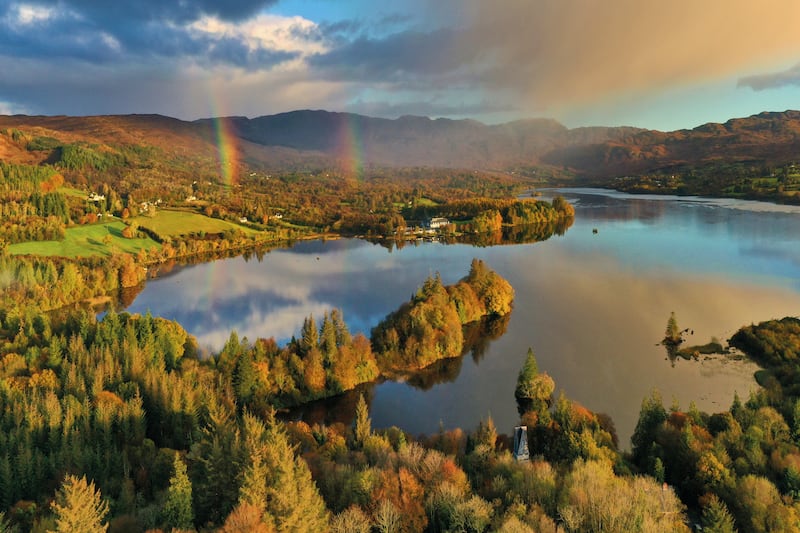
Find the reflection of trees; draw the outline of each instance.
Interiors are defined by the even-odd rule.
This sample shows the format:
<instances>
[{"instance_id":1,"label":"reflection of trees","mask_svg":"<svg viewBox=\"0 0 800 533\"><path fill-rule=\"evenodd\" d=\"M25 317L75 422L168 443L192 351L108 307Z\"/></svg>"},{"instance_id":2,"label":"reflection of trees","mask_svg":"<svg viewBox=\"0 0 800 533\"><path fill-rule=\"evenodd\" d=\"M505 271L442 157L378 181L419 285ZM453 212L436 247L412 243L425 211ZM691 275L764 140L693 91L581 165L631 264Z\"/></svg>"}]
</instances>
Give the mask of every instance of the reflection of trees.
<instances>
[{"instance_id":1,"label":"reflection of trees","mask_svg":"<svg viewBox=\"0 0 800 533\"><path fill-rule=\"evenodd\" d=\"M460 373L464 356L452 357L454 358L443 359L415 372L409 376L406 382L410 385L418 389L427 390L438 384L451 382L455 381Z\"/></svg>"},{"instance_id":2,"label":"reflection of trees","mask_svg":"<svg viewBox=\"0 0 800 533\"><path fill-rule=\"evenodd\" d=\"M409 386L422 390L428 390L439 384L456 381L462 368L464 354L470 353L477 364L485 355L491 343L505 333L510 319L511 312L504 316L488 318L463 325L464 347L460 356L440 360L418 371L401 375ZM359 396L363 393L368 405L372 402L376 383L367 383L334 397L311 402L292 408L278 415L285 420L302 420L310 425L341 423L349 427L355 419L355 412Z\"/></svg>"},{"instance_id":3,"label":"reflection of trees","mask_svg":"<svg viewBox=\"0 0 800 533\"><path fill-rule=\"evenodd\" d=\"M279 413L278 417L284 420L302 420L310 425L319 424L330 425L339 423L350 426L355 419L356 407L359 397L363 394L368 406L373 402L375 383L361 384L354 389L345 392L337 396L311 402L295 407Z\"/></svg>"},{"instance_id":4,"label":"reflection of trees","mask_svg":"<svg viewBox=\"0 0 800 533\"><path fill-rule=\"evenodd\" d=\"M142 291L146 284L143 282L133 287L127 287L121 288L118 294L118 308L124 309L130 306Z\"/></svg>"},{"instance_id":5,"label":"reflection of trees","mask_svg":"<svg viewBox=\"0 0 800 533\"><path fill-rule=\"evenodd\" d=\"M464 348L462 355L470 352L475 363L478 363L485 355L491 342L506 333L511 313L501 316L487 317L481 320L468 324L463 327L464 341Z\"/></svg>"},{"instance_id":6,"label":"reflection of trees","mask_svg":"<svg viewBox=\"0 0 800 533\"><path fill-rule=\"evenodd\" d=\"M566 218L554 222L509 226L503 227L501 231L481 234L471 234L453 238L455 242L463 242L482 247L488 246L518 244L538 242L544 241L555 235L563 236L573 223L575 218Z\"/></svg>"},{"instance_id":7,"label":"reflection of trees","mask_svg":"<svg viewBox=\"0 0 800 533\"><path fill-rule=\"evenodd\" d=\"M471 353L474 361L478 363L485 355L491 343L505 333L510 319L511 313L498 317L487 317L481 320L472 322L463 326L464 344L461 356L441 360L407 376L407 384L419 389L427 390L440 383L452 382L456 380L461 370L464 355Z\"/></svg>"},{"instance_id":8,"label":"reflection of trees","mask_svg":"<svg viewBox=\"0 0 800 533\"><path fill-rule=\"evenodd\" d=\"M524 225L506 226L500 230L486 233L468 233L459 235L445 234L408 239L402 238L378 238L374 237L364 238L368 241L384 247L391 252L394 248L399 249L411 244L415 245L422 241L431 240L444 244L469 244L479 247L483 247L540 242L548 239L554 235L563 236L573 223L575 218L565 218L558 221Z\"/></svg>"}]
</instances>

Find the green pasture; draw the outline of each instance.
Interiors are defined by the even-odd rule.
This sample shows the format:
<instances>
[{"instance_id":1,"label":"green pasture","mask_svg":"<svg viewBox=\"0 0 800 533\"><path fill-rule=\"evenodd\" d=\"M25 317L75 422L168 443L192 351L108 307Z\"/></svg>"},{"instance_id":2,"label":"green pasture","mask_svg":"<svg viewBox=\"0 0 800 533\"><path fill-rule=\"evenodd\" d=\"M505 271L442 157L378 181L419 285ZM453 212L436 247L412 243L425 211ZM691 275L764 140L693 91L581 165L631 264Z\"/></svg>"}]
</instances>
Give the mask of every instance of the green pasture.
<instances>
[{"instance_id":1,"label":"green pasture","mask_svg":"<svg viewBox=\"0 0 800 533\"><path fill-rule=\"evenodd\" d=\"M134 254L141 250L161 246L150 238L129 239L122 237L121 231L126 227L119 219L111 222L68 228L63 241L39 241L20 243L9 245L8 250L13 255L30 255L70 257L105 256L125 252Z\"/></svg>"},{"instance_id":2,"label":"green pasture","mask_svg":"<svg viewBox=\"0 0 800 533\"><path fill-rule=\"evenodd\" d=\"M141 216L132 219L141 227L146 228L162 236L176 237L200 232L211 233L220 233L230 230L240 230L248 234L254 234L259 232L250 228L223 220L208 217L197 213L187 211L157 210L155 217Z\"/></svg>"}]
</instances>

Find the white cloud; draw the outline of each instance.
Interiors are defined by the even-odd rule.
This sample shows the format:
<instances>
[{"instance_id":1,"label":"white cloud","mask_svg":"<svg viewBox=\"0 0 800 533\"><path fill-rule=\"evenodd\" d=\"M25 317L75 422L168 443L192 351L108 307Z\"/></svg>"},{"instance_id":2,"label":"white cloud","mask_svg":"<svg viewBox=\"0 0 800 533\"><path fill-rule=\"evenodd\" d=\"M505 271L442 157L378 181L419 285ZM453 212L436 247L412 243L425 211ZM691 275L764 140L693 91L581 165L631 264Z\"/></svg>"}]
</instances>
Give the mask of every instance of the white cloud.
<instances>
[{"instance_id":1,"label":"white cloud","mask_svg":"<svg viewBox=\"0 0 800 533\"><path fill-rule=\"evenodd\" d=\"M22 106L17 105L11 102L0 101L0 115L28 114L29 113L28 109Z\"/></svg>"},{"instance_id":2,"label":"white cloud","mask_svg":"<svg viewBox=\"0 0 800 533\"><path fill-rule=\"evenodd\" d=\"M31 25L48 21L56 17L56 9L37 5L21 4L16 6L15 21L17 24L24 25Z\"/></svg>"},{"instance_id":3,"label":"white cloud","mask_svg":"<svg viewBox=\"0 0 800 533\"><path fill-rule=\"evenodd\" d=\"M193 23L190 28L195 31L215 39L235 39L246 43L250 51L264 50L299 53L301 57L311 54L327 52L327 48L317 39L311 37L317 29L317 25L313 22L300 16L288 17L270 14L261 14L242 23L230 23L215 17L206 16Z\"/></svg>"}]
</instances>

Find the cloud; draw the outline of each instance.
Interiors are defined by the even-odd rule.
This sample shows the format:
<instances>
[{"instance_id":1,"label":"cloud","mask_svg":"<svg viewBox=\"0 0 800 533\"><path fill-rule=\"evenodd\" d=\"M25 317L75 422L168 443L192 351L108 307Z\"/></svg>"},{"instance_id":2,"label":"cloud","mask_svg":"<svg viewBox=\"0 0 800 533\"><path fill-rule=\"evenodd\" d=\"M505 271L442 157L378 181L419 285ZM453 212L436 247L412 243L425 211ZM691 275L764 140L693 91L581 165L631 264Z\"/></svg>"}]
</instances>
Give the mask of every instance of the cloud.
<instances>
[{"instance_id":1,"label":"cloud","mask_svg":"<svg viewBox=\"0 0 800 533\"><path fill-rule=\"evenodd\" d=\"M506 90L523 105L541 109L600 101L609 98L653 92L721 78L796 55L800 44L800 35L792 21L800 20L800 3L795 0L773 0L765 4L744 0L675 0L668 2L569 0L552 1L508 0L485 2L474 0L471 4L473 26L460 34L459 48L473 49L481 57L473 65L488 90Z\"/></svg>"},{"instance_id":2,"label":"cloud","mask_svg":"<svg viewBox=\"0 0 800 533\"><path fill-rule=\"evenodd\" d=\"M783 71L772 73L748 76L740 79L738 83L738 87L748 87L756 91L783 87L786 86L800 86L800 62L792 67Z\"/></svg>"},{"instance_id":3,"label":"cloud","mask_svg":"<svg viewBox=\"0 0 800 533\"><path fill-rule=\"evenodd\" d=\"M194 61L206 64L226 63L255 68L267 68L296 57L296 51L281 45L291 41L285 35L293 26L314 24L297 17L292 18L255 14L256 10L272 3L271 1L239 0L231 2L185 1L101 2L72 0L10 6L0 17L0 53L18 58L49 59L69 58L95 64L113 62L115 66L133 61L148 61L160 57Z\"/></svg>"},{"instance_id":4,"label":"cloud","mask_svg":"<svg viewBox=\"0 0 800 533\"><path fill-rule=\"evenodd\" d=\"M570 0L410 0L389 10L361 17L367 1L348 0L319 20L269 13L278 0L31 0L0 3L0 99L37 112L78 114L157 112L188 119L210 114L209 100L226 100L229 113L254 116L300 108L348 109L383 116L411 114L516 118L533 114L558 115L604 103L619 102L785 65L800 49L800 35L789 21L800 20L800 1L771 0L768 7L748 0L676 0L669 2ZM742 78L740 85L757 89L799 83L800 66L783 72Z\"/></svg>"},{"instance_id":5,"label":"cloud","mask_svg":"<svg viewBox=\"0 0 800 533\"><path fill-rule=\"evenodd\" d=\"M33 0L28 5L47 8L52 7L65 8L78 13L85 19L103 27L110 27L135 24L145 21L167 21L178 24L185 24L206 16L212 16L231 21L239 21L244 20L256 14L266 7L274 4L277 0L119 0L112 1L104 0Z\"/></svg>"},{"instance_id":6,"label":"cloud","mask_svg":"<svg viewBox=\"0 0 800 533\"><path fill-rule=\"evenodd\" d=\"M29 15L44 27L30 32L18 24L18 12L23 8L0 11L0 90L0 100L14 102L34 112L49 114L79 114L158 113L190 119L209 115L217 105L228 103L231 113L258 115L312 103L312 84L318 97L339 92L338 84L311 78L302 58L310 54L326 52L326 45L314 36L316 25L305 18L258 14L238 23L200 12L189 23L179 25L167 19L123 26L110 24L100 31L93 27L96 12L74 12L60 4L37 18Z\"/></svg>"},{"instance_id":7,"label":"cloud","mask_svg":"<svg viewBox=\"0 0 800 533\"><path fill-rule=\"evenodd\" d=\"M380 38L373 38L361 36L331 51L310 57L308 61L310 66L321 69L324 76L335 79L385 83L398 82L421 76L440 78L460 68L468 65L477 58L477 51L471 47L460 46L456 31L449 28L441 28L436 30L424 32L413 30L402 31Z\"/></svg>"}]
</instances>

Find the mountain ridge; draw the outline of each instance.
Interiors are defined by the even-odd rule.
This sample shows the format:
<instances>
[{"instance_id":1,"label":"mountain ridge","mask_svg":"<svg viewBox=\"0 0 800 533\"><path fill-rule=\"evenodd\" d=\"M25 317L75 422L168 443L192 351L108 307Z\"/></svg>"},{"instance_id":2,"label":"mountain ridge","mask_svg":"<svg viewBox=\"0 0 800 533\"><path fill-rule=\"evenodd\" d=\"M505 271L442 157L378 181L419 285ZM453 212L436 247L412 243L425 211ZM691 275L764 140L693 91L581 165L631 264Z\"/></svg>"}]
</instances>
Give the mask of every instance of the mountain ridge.
<instances>
[{"instance_id":1,"label":"mountain ridge","mask_svg":"<svg viewBox=\"0 0 800 533\"><path fill-rule=\"evenodd\" d=\"M217 122L221 122L236 137L246 163L256 166L269 166L276 161L286 163L307 161L338 163L351 159L366 166L471 168L491 170L546 166L565 170L579 177L600 178L658 172L725 162L750 162L754 164L775 165L794 161L800 153L800 110L766 111L754 115L667 132L626 126L597 126L569 128L551 118L533 118L488 125L472 119L452 119L410 115L389 119L344 112L305 109L251 118L240 116L206 118L188 121L157 114L74 116L42 116L12 115L0 116L0 127L30 130L33 135L53 136L61 141L151 145L181 157L212 156L216 149ZM7 146L0 148L0 157L32 161L36 158Z\"/></svg>"}]
</instances>

